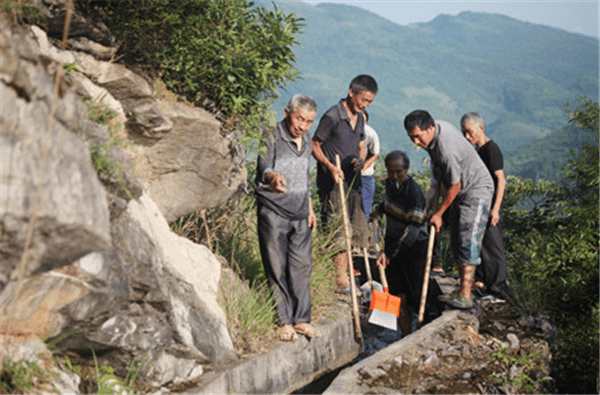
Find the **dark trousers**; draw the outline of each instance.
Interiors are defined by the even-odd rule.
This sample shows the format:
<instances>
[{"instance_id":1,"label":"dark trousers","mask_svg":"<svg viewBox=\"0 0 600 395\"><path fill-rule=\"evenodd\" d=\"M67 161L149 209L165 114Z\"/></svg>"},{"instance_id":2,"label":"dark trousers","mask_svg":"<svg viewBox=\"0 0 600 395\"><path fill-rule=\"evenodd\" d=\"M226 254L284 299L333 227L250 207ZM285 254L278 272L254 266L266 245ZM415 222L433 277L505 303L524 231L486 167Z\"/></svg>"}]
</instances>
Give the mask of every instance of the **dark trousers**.
<instances>
[{"instance_id":1,"label":"dark trousers","mask_svg":"<svg viewBox=\"0 0 600 395\"><path fill-rule=\"evenodd\" d=\"M263 206L258 208L258 237L262 260L267 279L273 290L277 304L277 311L280 324L295 324L311 321L311 303L309 285L312 268L312 234L307 219L299 220L288 220Z\"/></svg>"},{"instance_id":2,"label":"dark trousers","mask_svg":"<svg viewBox=\"0 0 600 395\"><path fill-rule=\"evenodd\" d=\"M351 241L351 245L362 250L364 247L368 247L368 226L365 214L363 208L363 204L361 194L359 190L349 189L345 186L345 202ZM332 242L336 244L342 251L346 250L345 236L343 226L343 219L340 189L337 184L328 195L319 195L322 204L321 217L322 223L327 227L328 231L333 233Z\"/></svg>"},{"instance_id":3,"label":"dark trousers","mask_svg":"<svg viewBox=\"0 0 600 395\"><path fill-rule=\"evenodd\" d=\"M475 277L476 281L480 281L484 283L489 293L500 297L506 297L507 288L507 266L502 234L502 220L495 226L488 226L485 232L481 252L481 264L477 267Z\"/></svg>"},{"instance_id":4,"label":"dark trousers","mask_svg":"<svg viewBox=\"0 0 600 395\"><path fill-rule=\"evenodd\" d=\"M386 268L386 274L391 294L396 295L405 294L407 304L417 314L419 310L423 283L425 272L427 248L428 240L418 241L410 248L401 248L398 254L390 260L390 264ZM430 277L429 281L426 301L425 322L428 322L440 315L444 308L443 303L439 302L437 298L442 292L438 284L434 279Z\"/></svg>"}]
</instances>

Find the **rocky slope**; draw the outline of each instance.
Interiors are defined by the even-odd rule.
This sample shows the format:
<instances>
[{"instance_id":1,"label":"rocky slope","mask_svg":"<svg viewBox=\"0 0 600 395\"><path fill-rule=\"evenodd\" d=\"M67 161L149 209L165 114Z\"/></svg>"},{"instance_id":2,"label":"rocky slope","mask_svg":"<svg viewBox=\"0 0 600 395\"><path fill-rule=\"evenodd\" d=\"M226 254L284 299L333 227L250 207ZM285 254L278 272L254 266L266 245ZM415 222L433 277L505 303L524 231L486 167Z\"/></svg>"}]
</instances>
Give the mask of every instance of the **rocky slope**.
<instances>
[{"instance_id":1,"label":"rocky slope","mask_svg":"<svg viewBox=\"0 0 600 395\"><path fill-rule=\"evenodd\" d=\"M212 207L230 198L246 181L243 153L231 137L222 135L219 121L204 110L157 98L148 80L107 59L116 48L108 31L82 14L74 13L67 49L59 49L56 36L62 35L66 1L45 1L40 10L50 34L36 26L11 26L5 15L0 15L0 144L2 153L0 171L0 328L3 359L35 358L46 350L40 339L50 340L58 352L89 356L93 349L99 363L114 367L116 373L124 376L132 360L144 361L139 377L158 386L174 380L189 380L200 376L207 366L235 361L237 357L226 324L225 314L216 300L223 262L205 247L173 234L168 223L186 214ZM73 375L56 386L62 392L78 392Z\"/></svg>"}]
</instances>

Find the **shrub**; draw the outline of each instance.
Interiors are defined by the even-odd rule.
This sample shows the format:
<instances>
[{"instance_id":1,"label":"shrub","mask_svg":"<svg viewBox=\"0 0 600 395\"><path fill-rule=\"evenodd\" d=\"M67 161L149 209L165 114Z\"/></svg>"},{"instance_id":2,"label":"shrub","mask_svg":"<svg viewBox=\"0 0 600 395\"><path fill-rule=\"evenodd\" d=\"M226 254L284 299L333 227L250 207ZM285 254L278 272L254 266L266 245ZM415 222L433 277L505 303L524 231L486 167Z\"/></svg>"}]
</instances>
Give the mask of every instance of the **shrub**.
<instances>
[{"instance_id":1,"label":"shrub","mask_svg":"<svg viewBox=\"0 0 600 395\"><path fill-rule=\"evenodd\" d=\"M572 123L584 128L588 128L593 136L591 141L572 153L572 158L562 171L563 177L561 182L552 183L544 180L535 183L530 180L510 177L505 196L505 235L510 274L518 301L527 313L543 310L551 313L559 331L558 347L555 360L558 390L574 393L589 393L595 391L598 372L598 342L599 338L598 313L599 274L598 261L599 220L598 215L598 104L581 98L581 105L570 113Z\"/></svg>"},{"instance_id":2,"label":"shrub","mask_svg":"<svg viewBox=\"0 0 600 395\"><path fill-rule=\"evenodd\" d=\"M240 128L252 137L259 138L261 125L272 120L268 110L277 93L277 88L295 80L298 74L294 67L295 57L291 48L299 43L297 37L303 24L303 19L276 9L271 11L245 0L146 0L142 1L122 0L91 1L107 10L113 24L112 28L121 43L120 52L126 62L143 65L151 75L161 77L170 89L183 96L192 103L221 111L226 127L231 130Z\"/></svg>"}]
</instances>

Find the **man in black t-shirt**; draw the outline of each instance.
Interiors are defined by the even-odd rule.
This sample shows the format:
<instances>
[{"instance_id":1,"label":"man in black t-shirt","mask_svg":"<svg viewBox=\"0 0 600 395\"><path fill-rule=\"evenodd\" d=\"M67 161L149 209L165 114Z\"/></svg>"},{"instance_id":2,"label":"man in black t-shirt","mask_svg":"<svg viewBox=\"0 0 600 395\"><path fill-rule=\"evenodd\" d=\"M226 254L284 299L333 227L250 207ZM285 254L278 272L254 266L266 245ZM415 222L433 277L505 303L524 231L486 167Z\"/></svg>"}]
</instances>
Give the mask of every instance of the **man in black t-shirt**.
<instances>
[{"instance_id":1,"label":"man in black t-shirt","mask_svg":"<svg viewBox=\"0 0 600 395\"><path fill-rule=\"evenodd\" d=\"M313 155L317 162L317 188L322 207L321 214L322 222L333 234L333 240L338 248L333 258L337 271L337 286L341 289L349 287L349 277L347 273L349 263L344 244L344 234L340 226L341 211L340 194L337 182L344 182L346 201L346 209L349 221L352 245L361 250L368 245L368 229L361 198L361 180L360 173L363 168L366 155L364 144L365 137L364 126L365 121L363 112L373 101L379 89L374 78L368 75L359 75L351 81L347 96L326 112L321 118L312 140ZM342 166L347 172L336 167L335 155L339 155ZM352 172L351 180L347 175Z\"/></svg>"},{"instance_id":2,"label":"man in black t-shirt","mask_svg":"<svg viewBox=\"0 0 600 395\"><path fill-rule=\"evenodd\" d=\"M485 287L479 289L483 292L502 299L506 298L508 290L507 279L507 267L502 235L502 224L500 212L505 188L506 180L503 169L503 155L496 143L485 135L483 119L476 113L468 112L461 119L461 129L467 140L476 146L479 155L485 164L493 178L495 189L488 223L483 240L481 254L482 264L477 268L475 276L476 283L481 282Z\"/></svg>"}]
</instances>

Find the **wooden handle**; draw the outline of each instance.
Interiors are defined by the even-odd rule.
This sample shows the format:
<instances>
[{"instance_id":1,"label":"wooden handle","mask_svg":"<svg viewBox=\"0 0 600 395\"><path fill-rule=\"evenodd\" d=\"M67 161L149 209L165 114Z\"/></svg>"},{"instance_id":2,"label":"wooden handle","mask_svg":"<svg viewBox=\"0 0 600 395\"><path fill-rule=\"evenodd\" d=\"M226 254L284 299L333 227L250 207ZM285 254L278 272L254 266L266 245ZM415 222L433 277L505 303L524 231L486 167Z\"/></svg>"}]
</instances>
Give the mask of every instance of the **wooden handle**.
<instances>
[{"instance_id":1,"label":"wooden handle","mask_svg":"<svg viewBox=\"0 0 600 395\"><path fill-rule=\"evenodd\" d=\"M431 225L430 227L428 247L427 254L427 258L421 296L420 305L418 316L418 320L417 325L420 326L424 319L424 314L425 308L428 289L429 277L431 264L432 260L433 250L435 239L436 230L434 225Z\"/></svg>"},{"instance_id":2,"label":"wooden handle","mask_svg":"<svg viewBox=\"0 0 600 395\"><path fill-rule=\"evenodd\" d=\"M350 288L355 331L355 336L357 341L362 341L363 338L360 320L356 290L354 271L351 248L351 241L349 229L349 222L346 208L344 186L342 180L338 180L338 184L340 192L340 196L342 211L344 229L346 245L346 250L348 262L348 266L350 281ZM336 162L336 167L341 169L341 167L339 155L336 154L335 158Z\"/></svg>"},{"instance_id":3,"label":"wooden handle","mask_svg":"<svg viewBox=\"0 0 600 395\"><path fill-rule=\"evenodd\" d=\"M373 221L372 223L373 231L373 238L376 254L378 259L380 252L378 241L378 230L377 221ZM385 273L385 269L381 266L377 265L379 270L380 278L383 288L385 293L389 293L389 285L388 287L387 279Z\"/></svg>"},{"instance_id":4,"label":"wooden handle","mask_svg":"<svg viewBox=\"0 0 600 395\"><path fill-rule=\"evenodd\" d=\"M389 293L389 287L387 281L386 275L385 274L385 270L382 266L378 266L381 280L384 292L387 293Z\"/></svg>"},{"instance_id":5,"label":"wooden handle","mask_svg":"<svg viewBox=\"0 0 600 395\"><path fill-rule=\"evenodd\" d=\"M363 248L363 252L365 264L365 268L367 275L368 283L371 290L372 292L373 288L372 275L369 261L368 252L367 247Z\"/></svg>"}]
</instances>

